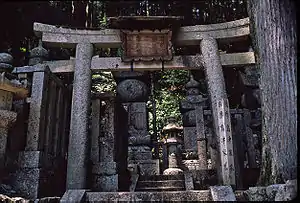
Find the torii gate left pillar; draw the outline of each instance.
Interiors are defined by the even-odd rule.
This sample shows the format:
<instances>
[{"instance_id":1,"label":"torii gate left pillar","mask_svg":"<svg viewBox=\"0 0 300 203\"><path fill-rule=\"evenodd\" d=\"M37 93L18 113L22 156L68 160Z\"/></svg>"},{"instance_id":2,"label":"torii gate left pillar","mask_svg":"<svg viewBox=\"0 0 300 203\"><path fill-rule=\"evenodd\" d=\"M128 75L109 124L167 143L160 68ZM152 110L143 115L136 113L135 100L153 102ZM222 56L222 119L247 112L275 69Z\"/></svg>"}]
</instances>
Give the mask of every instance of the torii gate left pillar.
<instances>
[{"instance_id":1,"label":"torii gate left pillar","mask_svg":"<svg viewBox=\"0 0 300 203\"><path fill-rule=\"evenodd\" d=\"M67 184L66 182L67 189L86 189L87 165L89 156L88 151L88 129L90 100L91 84L91 60L93 53L93 45L88 42L82 42L76 45L76 56L73 87L72 104L69 141L68 154L67 177Z\"/></svg>"}]
</instances>

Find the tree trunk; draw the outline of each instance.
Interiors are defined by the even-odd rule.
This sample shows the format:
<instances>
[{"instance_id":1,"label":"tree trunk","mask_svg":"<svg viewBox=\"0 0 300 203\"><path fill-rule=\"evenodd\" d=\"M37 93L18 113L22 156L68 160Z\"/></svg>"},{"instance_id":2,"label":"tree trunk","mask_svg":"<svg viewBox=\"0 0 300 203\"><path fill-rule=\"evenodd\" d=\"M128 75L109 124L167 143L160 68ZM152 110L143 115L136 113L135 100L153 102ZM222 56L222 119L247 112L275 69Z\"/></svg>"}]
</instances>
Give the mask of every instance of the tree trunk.
<instances>
[{"instance_id":1,"label":"tree trunk","mask_svg":"<svg viewBox=\"0 0 300 203\"><path fill-rule=\"evenodd\" d=\"M261 71L261 76L260 87L262 98L262 144L262 168L258 184L265 185L279 183L289 179L295 179L297 176L297 128L296 84L296 22L295 3L291 0L248 0L248 11L250 18L252 35L252 39L257 56L258 65Z\"/></svg>"}]
</instances>

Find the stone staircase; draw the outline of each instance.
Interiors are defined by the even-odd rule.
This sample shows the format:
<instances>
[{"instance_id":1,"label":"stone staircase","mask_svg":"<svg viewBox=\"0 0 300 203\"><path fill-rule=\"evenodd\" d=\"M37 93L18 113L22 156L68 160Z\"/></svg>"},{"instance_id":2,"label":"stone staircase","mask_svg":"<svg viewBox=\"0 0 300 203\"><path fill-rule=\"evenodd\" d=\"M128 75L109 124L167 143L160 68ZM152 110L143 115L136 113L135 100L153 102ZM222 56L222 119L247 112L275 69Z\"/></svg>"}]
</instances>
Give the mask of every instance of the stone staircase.
<instances>
[{"instance_id":1,"label":"stone staircase","mask_svg":"<svg viewBox=\"0 0 300 203\"><path fill-rule=\"evenodd\" d=\"M146 192L146 191L150 192L154 192L154 191L158 192L163 191L185 191L185 184L184 175L155 175L151 176L140 176L137 183L135 191Z\"/></svg>"}]
</instances>

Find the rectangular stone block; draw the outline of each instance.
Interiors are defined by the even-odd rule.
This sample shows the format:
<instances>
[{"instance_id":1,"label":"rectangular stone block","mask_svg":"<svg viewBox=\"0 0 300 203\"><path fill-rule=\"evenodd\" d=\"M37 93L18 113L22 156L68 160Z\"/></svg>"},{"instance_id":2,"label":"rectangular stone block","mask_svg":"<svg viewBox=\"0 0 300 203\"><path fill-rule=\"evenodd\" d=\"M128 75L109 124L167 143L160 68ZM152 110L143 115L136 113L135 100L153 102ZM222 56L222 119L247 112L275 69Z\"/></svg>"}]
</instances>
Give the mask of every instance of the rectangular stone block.
<instances>
[{"instance_id":1,"label":"rectangular stone block","mask_svg":"<svg viewBox=\"0 0 300 203\"><path fill-rule=\"evenodd\" d=\"M60 201L62 203L66 203L70 202L79 203L84 201L85 200L86 190L67 190L64 194Z\"/></svg>"},{"instance_id":2,"label":"rectangular stone block","mask_svg":"<svg viewBox=\"0 0 300 203\"><path fill-rule=\"evenodd\" d=\"M197 131L196 127L184 127L183 132L184 130L184 143L185 149L191 151L195 151L196 153L197 149Z\"/></svg>"},{"instance_id":3,"label":"rectangular stone block","mask_svg":"<svg viewBox=\"0 0 300 203\"><path fill-rule=\"evenodd\" d=\"M17 191L21 191L23 196L26 198L31 199L36 199L38 198L41 184L40 185L41 175L41 169L35 168L20 168L16 173L13 179L12 183L13 189L14 187Z\"/></svg>"},{"instance_id":4,"label":"rectangular stone block","mask_svg":"<svg viewBox=\"0 0 300 203\"><path fill-rule=\"evenodd\" d=\"M116 167L116 162L101 162L103 163L98 163L93 165L92 172L93 174L104 175L112 175L116 174L117 166Z\"/></svg>"},{"instance_id":5,"label":"rectangular stone block","mask_svg":"<svg viewBox=\"0 0 300 203\"><path fill-rule=\"evenodd\" d=\"M42 167L44 155L43 154L41 151L24 151L19 153L18 162L19 167L24 168L38 168Z\"/></svg>"},{"instance_id":6,"label":"rectangular stone block","mask_svg":"<svg viewBox=\"0 0 300 203\"><path fill-rule=\"evenodd\" d=\"M236 199L235 194L234 194L232 189L231 186L211 186L210 189L213 201L236 201Z\"/></svg>"},{"instance_id":7,"label":"rectangular stone block","mask_svg":"<svg viewBox=\"0 0 300 203\"><path fill-rule=\"evenodd\" d=\"M140 171L140 175L158 175L159 173L159 160L157 159L153 160L132 160L128 161L128 165L131 164L135 164L139 165Z\"/></svg>"},{"instance_id":8,"label":"rectangular stone block","mask_svg":"<svg viewBox=\"0 0 300 203\"><path fill-rule=\"evenodd\" d=\"M7 110L11 110L12 106L13 93L11 92L5 91L0 89L0 109Z\"/></svg>"},{"instance_id":9,"label":"rectangular stone block","mask_svg":"<svg viewBox=\"0 0 300 203\"><path fill-rule=\"evenodd\" d=\"M93 189L98 191L105 192L114 192L118 191L118 175L116 174L114 175L104 176L96 175L94 178L93 185Z\"/></svg>"}]
</instances>

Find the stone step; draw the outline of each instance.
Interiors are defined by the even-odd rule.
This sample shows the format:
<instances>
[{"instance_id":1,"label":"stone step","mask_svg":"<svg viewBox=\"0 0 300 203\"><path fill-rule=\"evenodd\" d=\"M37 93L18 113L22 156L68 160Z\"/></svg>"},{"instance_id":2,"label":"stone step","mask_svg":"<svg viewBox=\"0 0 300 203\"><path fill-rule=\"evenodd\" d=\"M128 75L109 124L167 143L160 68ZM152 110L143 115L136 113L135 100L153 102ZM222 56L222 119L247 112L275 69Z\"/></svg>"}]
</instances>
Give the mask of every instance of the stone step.
<instances>
[{"instance_id":1,"label":"stone step","mask_svg":"<svg viewBox=\"0 0 300 203\"><path fill-rule=\"evenodd\" d=\"M165 180L161 181L138 181L137 186L137 188L150 187L183 187L184 189L185 185L185 181L181 180Z\"/></svg>"},{"instance_id":2,"label":"stone step","mask_svg":"<svg viewBox=\"0 0 300 203\"><path fill-rule=\"evenodd\" d=\"M166 202L183 201L181 202L196 201L211 201L212 199L211 195L209 190L194 190L192 191L175 191L153 192L87 192L85 202L117 202L119 201L144 202L153 201Z\"/></svg>"},{"instance_id":3,"label":"stone step","mask_svg":"<svg viewBox=\"0 0 300 203\"><path fill-rule=\"evenodd\" d=\"M139 181L154 181L169 180L184 180L184 175L182 174L178 175L159 175L143 176L139 176Z\"/></svg>"},{"instance_id":4,"label":"stone step","mask_svg":"<svg viewBox=\"0 0 300 203\"><path fill-rule=\"evenodd\" d=\"M136 188L136 191L152 192L159 191L157 192L164 191L185 191L185 188L183 187L174 187L170 186L172 187L148 187Z\"/></svg>"}]
</instances>

